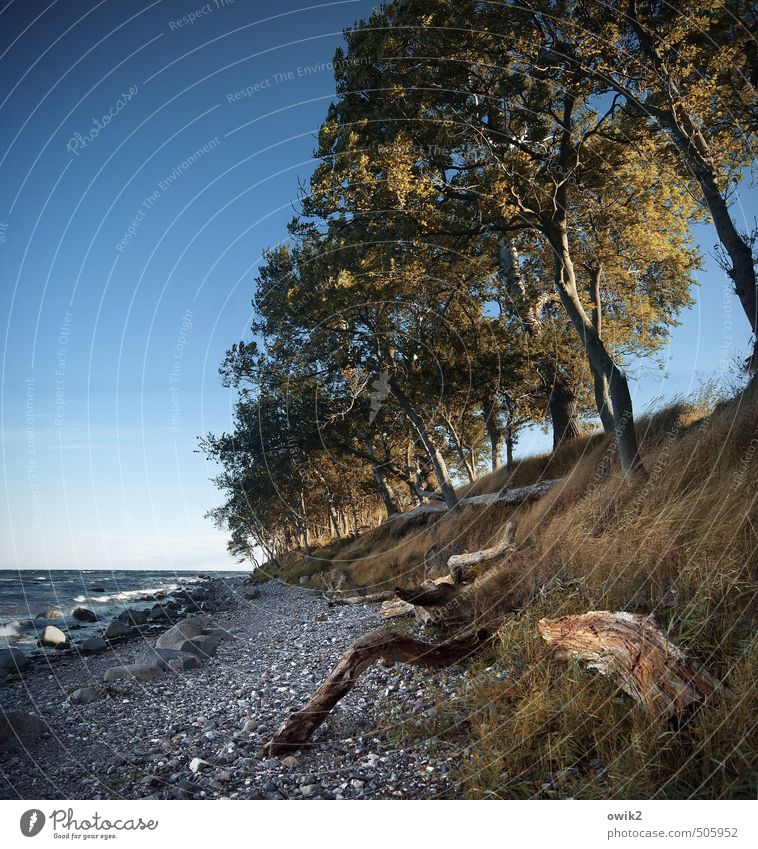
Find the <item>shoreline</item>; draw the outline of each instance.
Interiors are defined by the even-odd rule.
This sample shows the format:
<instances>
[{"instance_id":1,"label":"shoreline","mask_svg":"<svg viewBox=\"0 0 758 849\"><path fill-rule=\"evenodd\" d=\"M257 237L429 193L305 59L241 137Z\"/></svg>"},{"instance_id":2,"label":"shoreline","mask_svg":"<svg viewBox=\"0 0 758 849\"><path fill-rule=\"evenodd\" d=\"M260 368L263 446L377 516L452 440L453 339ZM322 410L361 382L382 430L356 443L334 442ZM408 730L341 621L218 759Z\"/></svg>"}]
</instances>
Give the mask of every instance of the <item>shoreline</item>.
<instances>
[{"instance_id":1,"label":"shoreline","mask_svg":"<svg viewBox=\"0 0 758 849\"><path fill-rule=\"evenodd\" d=\"M411 668L371 668L320 729L311 746L283 757L266 758L261 746L292 711L300 709L352 640L381 625L377 605L328 607L324 599L298 588L270 582L255 587L259 596L246 600L239 594L233 609L211 613L211 625L231 633L219 643L217 653L197 668L179 672L169 670L154 680L102 682L105 672L116 664L132 664L154 641L153 637L122 642L101 654L61 658L46 669L43 665L0 688L2 711L22 710L39 715L49 730L27 748L4 751L0 794L1 798L114 799L454 798L459 795L450 775L460 754L457 748L434 737L406 746L396 746L397 726L413 717L434 716L436 701L428 692L430 686L450 692L460 683L460 671L421 672ZM90 704L75 705L68 699L72 690L90 686L106 688L108 694Z\"/></svg>"}]
</instances>

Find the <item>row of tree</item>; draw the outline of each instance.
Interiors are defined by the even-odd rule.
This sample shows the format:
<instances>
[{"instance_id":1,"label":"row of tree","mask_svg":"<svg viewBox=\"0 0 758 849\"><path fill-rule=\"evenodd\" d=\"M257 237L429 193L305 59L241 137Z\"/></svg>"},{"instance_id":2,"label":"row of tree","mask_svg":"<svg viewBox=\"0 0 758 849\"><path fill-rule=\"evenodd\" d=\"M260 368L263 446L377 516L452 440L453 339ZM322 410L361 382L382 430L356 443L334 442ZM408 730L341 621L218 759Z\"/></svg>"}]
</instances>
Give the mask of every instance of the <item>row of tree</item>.
<instances>
[{"instance_id":1,"label":"row of tree","mask_svg":"<svg viewBox=\"0 0 758 849\"><path fill-rule=\"evenodd\" d=\"M260 546L270 558L297 545L309 551L313 540L350 535L372 521L435 497L456 505L455 484L511 461L521 427L551 423L554 446L577 435L594 416L615 439L617 457L630 486L645 478L625 365L642 358L655 360L681 310L688 306L700 259L690 231L693 222L710 219L719 238L718 255L755 334L758 313L753 234L740 231L729 200L754 157L756 113L755 17L743 0L686 0L677 4L633 0L587 3L564 0L505 0L501 2L395 0L345 33L346 46L335 55L337 94L319 131L316 167L285 242L267 252L256 283L253 340L232 346L221 372L239 394L233 433L205 438L203 448L224 469L217 480L227 500L212 516L231 531L233 551L247 555Z\"/></svg>"}]
</instances>

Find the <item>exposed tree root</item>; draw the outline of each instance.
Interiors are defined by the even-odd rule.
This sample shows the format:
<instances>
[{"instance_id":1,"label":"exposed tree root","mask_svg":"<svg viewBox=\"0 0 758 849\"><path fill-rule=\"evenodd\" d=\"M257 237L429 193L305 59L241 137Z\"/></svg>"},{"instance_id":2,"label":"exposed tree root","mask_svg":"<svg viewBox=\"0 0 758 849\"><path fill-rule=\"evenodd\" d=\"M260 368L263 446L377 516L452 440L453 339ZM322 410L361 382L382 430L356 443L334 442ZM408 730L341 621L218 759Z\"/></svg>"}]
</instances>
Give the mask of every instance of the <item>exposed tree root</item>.
<instances>
[{"instance_id":1,"label":"exposed tree root","mask_svg":"<svg viewBox=\"0 0 758 849\"><path fill-rule=\"evenodd\" d=\"M431 644L389 631L375 631L361 637L347 650L328 677L315 692L304 708L291 715L270 740L264 746L264 751L270 756L301 747L308 742L317 728L323 723L332 709L353 687L364 670L377 661L388 667L400 662L430 668L446 667L464 659L482 647L491 635L487 632L470 632L436 644Z\"/></svg>"}]
</instances>

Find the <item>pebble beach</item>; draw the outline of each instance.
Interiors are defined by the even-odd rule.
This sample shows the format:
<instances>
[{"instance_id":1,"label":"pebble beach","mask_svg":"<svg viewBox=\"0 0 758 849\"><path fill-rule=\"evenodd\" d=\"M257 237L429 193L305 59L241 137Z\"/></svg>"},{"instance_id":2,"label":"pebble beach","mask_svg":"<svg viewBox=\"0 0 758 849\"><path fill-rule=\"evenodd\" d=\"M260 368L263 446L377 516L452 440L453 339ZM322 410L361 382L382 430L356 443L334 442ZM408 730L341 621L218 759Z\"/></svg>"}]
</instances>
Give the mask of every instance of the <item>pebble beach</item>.
<instances>
[{"instance_id":1,"label":"pebble beach","mask_svg":"<svg viewBox=\"0 0 758 849\"><path fill-rule=\"evenodd\" d=\"M156 662L156 645L172 622L166 622L163 630L134 628L97 653L71 653L38 661L20 672L9 674L0 686L0 719L5 717L5 745L0 738L0 794L7 799L297 799L454 798L459 795L454 778L461 751L436 737L399 742L398 725L411 718L434 717L441 692L454 701L461 672L447 669L431 672L402 666L370 668L319 729L310 745L281 757L266 757L262 746L292 712L302 707L348 646L361 635L382 625L377 604L330 606L322 595L271 581L251 589L240 579L209 579L203 584L204 613L179 609L178 624L203 620L207 651L195 664L171 656L171 648ZM8 717L31 716L32 728L8 734Z\"/></svg>"}]
</instances>

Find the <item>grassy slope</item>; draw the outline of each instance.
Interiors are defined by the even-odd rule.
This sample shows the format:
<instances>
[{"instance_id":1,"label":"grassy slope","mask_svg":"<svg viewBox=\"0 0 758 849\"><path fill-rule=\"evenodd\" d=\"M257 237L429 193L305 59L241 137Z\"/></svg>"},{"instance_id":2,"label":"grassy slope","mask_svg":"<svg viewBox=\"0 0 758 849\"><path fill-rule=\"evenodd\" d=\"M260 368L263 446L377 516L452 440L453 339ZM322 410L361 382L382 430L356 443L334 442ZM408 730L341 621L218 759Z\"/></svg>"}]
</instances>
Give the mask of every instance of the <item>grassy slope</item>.
<instances>
[{"instance_id":1,"label":"grassy slope","mask_svg":"<svg viewBox=\"0 0 758 849\"><path fill-rule=\"evenodd\" d=\"M467 491L478 494L547 477L565 477L565 482L537 503L519 511L517 541L523 544L514 581L539 579L539 589L530 604L503 624L495 650L476 664L509 670L510 677L498 681L487 674L474 676L474 685L462 692L464 713L440 710L436 726L423 732L452 736L469 748L463 775L472 796L504 797L544 795L629 798L754 796L756 780L755 739L756 645L755 635L756 567L758 558L758 384L714 411L678 403L640 422L643 457L651 478L634 493L624 484L607 437L582 438L556 454L524 460L510 477L503 469L478 481ZM610 682L578 666L551 659L536 630L537 619L593 609L623 610L653 614L672 640L730 686L730 698L714 697L678 728L648 719ZM485 547L512 510L468 507L447 517L432 516L414 526L397 519L351 542L320 552L323 561L292 561L292 576L339 566L358 583L376 588L420 581L427 561L443 564L449 554Z\"/></svg>"}]
</instances>

